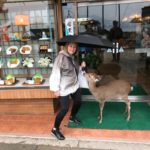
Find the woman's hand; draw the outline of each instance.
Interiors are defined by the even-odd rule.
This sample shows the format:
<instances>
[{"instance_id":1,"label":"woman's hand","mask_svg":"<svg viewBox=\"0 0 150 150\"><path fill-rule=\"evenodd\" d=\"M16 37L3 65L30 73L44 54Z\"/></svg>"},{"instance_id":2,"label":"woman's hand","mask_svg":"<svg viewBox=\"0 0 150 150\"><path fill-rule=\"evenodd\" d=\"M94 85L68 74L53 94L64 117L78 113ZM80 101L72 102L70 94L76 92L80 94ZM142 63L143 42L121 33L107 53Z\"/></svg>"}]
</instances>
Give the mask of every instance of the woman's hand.
<instances>
[{"instance_id":1,"label":"woman's hand","mask_svg":"<svg viewBox=\"0 0 150 150\"><path fill-rule=\"evenodd\" d=\"M85 68L86 67L86 63L87 62L83 61L81 63L81 68Z\"/></svg>"},{"instance_id":2,"label":"woman's hand","mask_svg":"<svg viewBox=\"0 0 150 150\"><path fill-rule=\"evenodd\" d=\"M85 69L86 67L86 62L84 61L82 61L80 66L83 71L87 70Z\"/></svg>"},{"instance_id":3,"label":"woman's hand","mask_svg":"<svg viewBox=\"0 0 150 150\"><path fill-rule=\"evenodd\" d=\"M54 94L57 98L58 97L60 96L60 92L59 91L55 91Z\"/></svg>"}]
</instances>

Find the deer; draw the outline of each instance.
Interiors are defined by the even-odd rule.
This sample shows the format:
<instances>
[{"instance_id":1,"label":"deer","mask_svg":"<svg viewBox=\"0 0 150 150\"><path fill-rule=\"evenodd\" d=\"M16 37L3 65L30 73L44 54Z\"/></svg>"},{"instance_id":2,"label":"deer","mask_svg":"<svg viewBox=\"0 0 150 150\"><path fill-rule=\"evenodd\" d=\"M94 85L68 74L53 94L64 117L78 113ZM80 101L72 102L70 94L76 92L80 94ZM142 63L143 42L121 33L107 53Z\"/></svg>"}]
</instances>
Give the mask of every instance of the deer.
<instances>
[{"instance_id":1,"label":"deer","mask_svg":"<svg viewBox=\"0 0 150 150\"><path fill-rule=\"evenodd\" d=\"M130 104L130 100L128 99L128 95L131 90L133 89L131 83L127 81L122 79L115 79L109 80L105 82L101 83L102 80L103 82L103 76L99 75L95 73L86 73L84 74L88 84L90 92L99 103L99 117L98 115L99 122L101 125L103 118L103 111L105 102L109 100L111 101L115 99L116 101L121 100L123 100L125 102L126 106L125 113L127 113L127 119L125 120L129 121L130 119L130 111L131 107ZM98 81L99 83L97 87L97 85Z\"/></svg>"}]
</instances>

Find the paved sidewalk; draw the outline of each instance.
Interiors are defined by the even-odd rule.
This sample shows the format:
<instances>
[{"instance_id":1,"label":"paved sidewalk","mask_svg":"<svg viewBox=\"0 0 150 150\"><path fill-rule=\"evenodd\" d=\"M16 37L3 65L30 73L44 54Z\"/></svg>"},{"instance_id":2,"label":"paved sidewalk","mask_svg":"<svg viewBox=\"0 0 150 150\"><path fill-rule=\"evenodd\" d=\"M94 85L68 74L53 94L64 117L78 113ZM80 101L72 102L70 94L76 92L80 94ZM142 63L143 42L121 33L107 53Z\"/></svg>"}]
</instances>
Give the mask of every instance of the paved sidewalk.
<instances>
[{"instance_id":1,"label":"paved sidewalk","mask_svg":"<svg viewBox=\"0 0 150 150\"><path fill-rule=\"evenodd\" d=\"M50 135L50 130L52 127L54 120L55 116L43 115L0 115L0 143L7 143L21 144L38 145L47 146L75 148L86 148L92 150L92 149L119 150L149 150L150 148L150 131L130 130L115 130L93 129L75 129L64 127L68 122L69 115L68 117L67 115L63 122L61 127L62 131L66 137L66 140L62 141L59 141L54 137Z\"/></svg>"},{"instance_id":2,"label":"paved sidewalk","mask_svg":"<svg viewBox=\"0 0 150 150\"><path fill-rule=\"evenodd\" d=\"M59 148L61 147L61 150L63 150L62 148L68 148L87 149L91 150L93 149L98 150L96 149L103 150L103 149L106 150L149 150L150 148L150 143L148 142L132 142L121 140L100 140L84 138L74 137L76 138L69 137L65 140L63 141L59 141L52 137L43 137L27 136L23 136L5 135L0 135L0 143L7 144L23 145L38 146L36 147L41 146L60 147ZM11 148L10 150L12 150Z\"/></svg>"},{"instance_id":3,"label":"paved sidewalk","mask_svg":"<svg viewBox=\"0 0 150 150\"><path fill-rule=\"evenodd\" d=\"M71 146L70 148L64 147L55 147L48 145L35 145L21 144L1 144L0 142L0 150L92 150L88 148L89 149L72 148ZM107 150L105 149L101 149L102 150ZM97 150L101 150L99 149L97 149Z\"/></svg>"}]
</instances>

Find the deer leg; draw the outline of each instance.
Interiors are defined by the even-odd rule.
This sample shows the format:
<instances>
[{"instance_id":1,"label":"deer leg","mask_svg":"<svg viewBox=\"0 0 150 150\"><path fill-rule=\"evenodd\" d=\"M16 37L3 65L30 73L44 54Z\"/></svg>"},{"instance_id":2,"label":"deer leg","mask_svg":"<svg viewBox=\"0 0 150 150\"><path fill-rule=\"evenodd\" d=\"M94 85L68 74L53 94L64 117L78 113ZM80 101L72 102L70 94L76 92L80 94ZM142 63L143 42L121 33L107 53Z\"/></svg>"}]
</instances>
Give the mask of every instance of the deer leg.
<instances>
[{"instance_id":1,"label":"deer leg","mask_svg":"<svg viewBox=\"0 0 150 150\"><path fill-rule=\"evenodd\" d=\"M130 107L130 103L129 99L126 103L127 113L127 121L131 120L130 119L130 113L131 105Z\"/></svg>"},{"instance_id":2,"label":"deer leg","mask_svg":"<svg viewBox=\"0 0 150 150\"><path fill-rule=\"evenodd\" d=\"M103 115L104 102L100 102L99 105L100 110L99 117L99 123L102 123Z\"/></svg>"}]
</instances>

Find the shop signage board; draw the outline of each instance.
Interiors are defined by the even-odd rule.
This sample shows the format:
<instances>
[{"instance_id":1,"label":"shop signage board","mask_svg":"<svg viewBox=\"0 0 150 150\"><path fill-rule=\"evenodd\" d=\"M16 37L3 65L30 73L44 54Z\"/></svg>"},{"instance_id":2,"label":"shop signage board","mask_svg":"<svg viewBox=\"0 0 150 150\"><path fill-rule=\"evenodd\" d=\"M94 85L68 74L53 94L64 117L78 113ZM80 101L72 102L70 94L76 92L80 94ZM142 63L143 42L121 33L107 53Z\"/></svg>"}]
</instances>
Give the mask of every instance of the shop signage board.
<instances>
[{"instance_id":1,"label":"shop signage board","mask_svg":"<svg viewBox=\"0 0 150 150\"><path fill-rule=\"evenodd\" d=\"M74 19L72 18L69 18L65 19L65 34L66 36L70 35L74 35Z\"/></svg>"},{"instance_id":2,"label":"shop signage board","mask_svg":"<svg viewBox=\"0 0 150 150\"><path fill-rule=\"evenodd\" d=\"M136 46L135 53L147 53L147 57L150 57L150 26L149 22L150 10L150 6L142 8L142 22L139 27L140 27L137 33L136 40Z\"/></svg>"}]
</instances>

